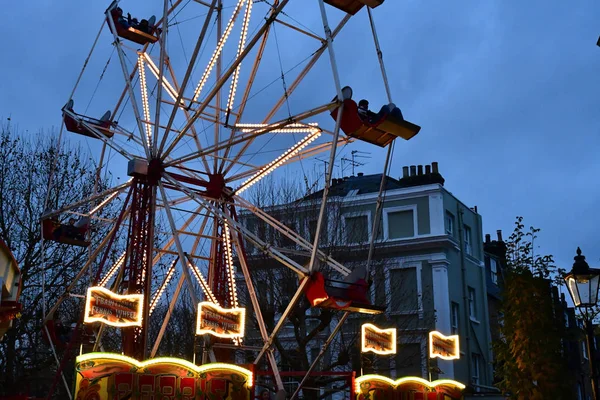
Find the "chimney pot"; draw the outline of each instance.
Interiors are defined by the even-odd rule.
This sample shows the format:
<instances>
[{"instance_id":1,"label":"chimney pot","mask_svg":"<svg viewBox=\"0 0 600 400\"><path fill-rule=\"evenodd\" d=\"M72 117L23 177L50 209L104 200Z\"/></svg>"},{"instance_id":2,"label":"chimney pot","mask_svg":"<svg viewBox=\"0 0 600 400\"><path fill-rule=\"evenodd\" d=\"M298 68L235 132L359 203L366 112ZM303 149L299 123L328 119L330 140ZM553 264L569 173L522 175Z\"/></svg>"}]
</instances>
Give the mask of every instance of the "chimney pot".
<instances>
[{"instance_id":1,"label":"chimney pot","mask_svg":"<svg viewBox=\"0 0 600 400\"><path fill-rule=\"evenodd\" d=\"M485 243L490 243L491 241L491 236L490 234L486 234L485 237Z\"/></svg>"},{"instance_id":2,"label":"chimney pot","mask_svg":"<svg viewBox=\"0 0 600 400\"><path fill-rule=\"evenodd\" d=\"M426 175L430 175L431 173L431 166L429 165L425 165L425 173Z\"/></svg>"},{"instance_id":3,"label":"chimney pot","mask_svg":"<svg viewBox=\"0 0 600 400\"><path fill-rule=\"evenodd\" d=\"M417 166L418 174L419 176L423 175L423 165L419 165Z\"/></svg>"},{"instance_id":4,"label":"chimney pot","mask_svg":"<svg viewBox=\"0 0 600 400\"><path fill-rule=\"evenodd\" d=\"M410 176L415 176L416 174L417 167L415 165L411 165L410 168Z\"/></svg>"},{"instance_id":5,"label":"chimney pot","mask_svg":"<svg viewBox=\"0 0 600 400\"><path fill-rule=\"evenodd\" d=\"M502 231L501 230L497 230L497 237L499 242L503 242L502 233Z\"/></svg>"},{"instance_id":6,"label":"chimney pot","mask_svg":"<svg viewBox=\"0 0 600 400\"><path fill-rule=\"evenodd\" d=\"M439 173L438 164L438 162L432 162L432 167L433 173Z\"/></svg>"},{"instance_id":7,"label":"chimney pot","mask_svg":"<svg viewBox=\"0 0 600 400\"><path fill-rule=\"evenodd\" d=\"M358 177L361 177L365 174L361 172L360 172L356 175L358 175Z\"/></svg>"},{"instance_id":8,"label":"chimney pot","mask_svg":"<svg viewBox=\"0 0 600 400\"><path fill-rule=\"evenodd\" d=\"M401 177L405 178L409 177L409 168L408 166L404 166L402 169L403 173L403 176Z\"/></svg>"}]
</instances>

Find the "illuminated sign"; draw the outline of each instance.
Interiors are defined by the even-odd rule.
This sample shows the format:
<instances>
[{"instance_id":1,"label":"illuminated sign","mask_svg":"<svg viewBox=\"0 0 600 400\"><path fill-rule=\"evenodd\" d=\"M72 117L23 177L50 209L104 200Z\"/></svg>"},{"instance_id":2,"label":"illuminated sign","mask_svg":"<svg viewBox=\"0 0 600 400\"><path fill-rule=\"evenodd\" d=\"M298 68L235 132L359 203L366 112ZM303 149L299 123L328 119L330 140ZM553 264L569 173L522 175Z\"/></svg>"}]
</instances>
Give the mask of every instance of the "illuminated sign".
<instances>
[{"instance_id":1,"label":"illuminated sign","mask_svg":"<svg viewBox=\"0 0 600 400\"><path fill-rule=\"evenodd\" d=\"M364 375L355 379L355 400L368 400L400 398L412 398L416 399L418 395L421 399L432 398L430 393L436 393L435 398L441 398L453 400L463 399L462 392L465 388L465 384L449 379L443 379L430 382L419 377L405 377L395 380L379 375ZM410 396L412 397L405 397L401 395Z\"/></svg>"},{"instance_id":2,"label":"illuminated sign","mask_svg":"<svg viewBox=\"0 0 600 400\"><path fill-rule=\"evenodd\" d=\"M459 335L445 336L436 330L429 333L429 358L440 358L446 360L460 359L459 342Z\"/></svg>"},{"instance_id":3,"label":"illuminated sign","mask_svg":"<svg viewBox=\"0 0 600 400\"><path fill-rule=\"evenodd\" d=\"M198 313L196 331L196 335L210 334L218 337L227 338L240 338L244 336L245 322L245 308L223 308L211 302L201 302L198 306Z\"/></svg>"},{"instance_id":4,"label":"illuminated sign","mask_svg":"<svg viewBox=\"0 0 600 400\"><path fill-rule=\"evenodd\" d=\"M101 322L108 325L119 327L138 326L142 326L143 294L118 295L103 287L90 287L87 292L86 301L84 323Z\"/></svg>"},{"instance_id":5,"label":"illuminated sign","mask_svg":"<svg viewBox=\"0 0 600 400\"><path fill-rule=\"evenodd\" d=\"M141 362L123 355L107 353L89 353L76 357L76 378L75 399L184 399L189 400L212 399L250 400L254 374L249 370L236 365L221 363L214 363L198 366L184 360L173 358L158 358Z\"/></svg>"},{"instance_id":6,"label":"illuminated sign","mask_svg":"<svg viewBox=\"0 0 600 400\"><path fill-rule=\"evenodd\" d=\"M373 352L381 355L396 354L396 328L381 329L370 323L362 324L361 330L362 352Z\"/></svg>"}]
</instances>

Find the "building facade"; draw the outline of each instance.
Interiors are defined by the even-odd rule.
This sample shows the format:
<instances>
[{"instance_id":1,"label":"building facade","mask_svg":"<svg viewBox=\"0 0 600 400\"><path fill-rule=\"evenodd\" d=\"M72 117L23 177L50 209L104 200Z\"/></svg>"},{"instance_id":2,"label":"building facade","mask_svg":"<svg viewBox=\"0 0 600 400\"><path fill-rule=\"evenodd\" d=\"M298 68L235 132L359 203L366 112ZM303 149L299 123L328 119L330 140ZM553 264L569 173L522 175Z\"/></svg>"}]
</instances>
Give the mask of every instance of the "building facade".
<instances>
[{"instance_id":1,"label":"building facade","mask_svg":"<svg viewBox=\"0 0 600 400\"><path fill-rule=\"evenodd\" d=\"M374 238L375 248L369 273L371 281L370 290L372 303L385 307L385 312L377 317L354 313L342 328L342 334L356 337L362 323L370 321L384 328L397 327L397 355L391 356L355 355L351 362L355 370L359 368L364 373L378 373L394 378L409 376L437 379L454 379L470 386L470 391L476 392L492 386L493 378L487 283L488 277L483 246L482 221L476 209L467 206L445 188L437 163L431 165L403 167L403 175L398 179L387 177L379 228ZM373 234L381 175L359 175L333 180L320 247L349 268L364 268L367 262L370 242ZM308 239L313 240L318 215L316 211L322 195L322 190L287 204L274 205L267 209L269 213ZM460 338L460 359L449 361L428 358L428 333L435 330L445 335L458 334ZM292 241L277 236L254 215L248 212L239 216L246 228L266 238L273 246L301 260L308 259ZM256 268L267 268L260 260L260 251L248 245L248 262ZM329 327L313 339L315 351L333 327ZM280 337L294 339L293 327L289 325ZM308 314L317 315L318 311L311 309Z\"/></svg>"}]
</instances>

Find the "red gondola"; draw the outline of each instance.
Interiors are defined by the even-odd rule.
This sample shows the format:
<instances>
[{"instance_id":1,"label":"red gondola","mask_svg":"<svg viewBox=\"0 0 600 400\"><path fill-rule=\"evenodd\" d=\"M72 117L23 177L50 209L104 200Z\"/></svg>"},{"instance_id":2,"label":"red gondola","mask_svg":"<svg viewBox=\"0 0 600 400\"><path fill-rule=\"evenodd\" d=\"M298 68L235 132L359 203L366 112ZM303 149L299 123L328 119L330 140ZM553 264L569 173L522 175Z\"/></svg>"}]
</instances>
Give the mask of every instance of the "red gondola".
<instances>
[{"instance_id":1,"label":"red gondola","mask_svg":"<svg viewBox=\"0 0 600 400\"><path fill-rule=\"evenodd\" d=\"M111 14L118 36L136 43L142 45L149 43L154 43L158 41L158 34L161 31L154 26L155 21L155 17L152 17L148 20L143 20L134 27L123 17L123 11L118 7L111 10ZM140 29L146 30L146 32Z\"/></svg>"},{"instance_id":2,"label":"red gondola","mask_svg":"<svg viewBox=\"0 0 600 400\"><path fill-rule=\"evenodd\" d=\"M312 306L347 311L364 313L369 314L381 314L385 309L385 307L371 305L367 297L368 285L364 279L359 279L353 282L340 281L324 278L323 274L319 272L315 272L310 278L306 291L307 298Z\"/></svg>"},{"instance_id":3,"label":"red gondola","mask_svg":"<svg viewBox=\"0 0 600 400\"><path fill-rule=\"evenodd\" d=\"M372 8L375 8L382 4L385 0L324 0L324 2L332 6L352 15L356 14L359 10L363 8L365 5Z\"/></svg>"},{"instance_id":4,"label":"red gondola","mask_svg":"<svg viewBox=\"0 0 600 400\"><path fill-rule=\"evenodd\" d=\"M42 220L42 232L44 240L50 240L65 244L73 245L83 247L88 247L90 243L85 237L89 227L89 218L84 217L77 221L73 220L71 224L61 224L57 218L47 218Z\"/></svg>"},{"instance_id":5,"label":"red gondola","mask_svg":"<svg viewBox=\"0 0 600 400\"><path fill-rule=\"evenodd\" d=\"M385 147L398 137L408 140L415 136L420 131L421 127L390 114L381 116L377 121L369 122L364 120L359 116L357 103L345 96L343 103L344 107L341 124L341 128L346 135L377 145L381 147ZM338 107L331 112L332 119L337 120Z\"/></svg>"},{"instance_id":6,"label":"red gondola","mask_svg":"<svg viewBox=\"0 0 600 400\"><path fill-rule=\"evenodd\" d=\"M97 136L90 130L83 126L82 122L92 125L101 132L108 138L112 137L115 134L109 129L112 125L110 120L111 112L107 111L100 119L96 119L80 115L73 111L74 102L71 98L63 109L63 119L67 130L71 132L76 133L93 138L97 138ZM81 118L80 121L74 118L70 115L71 113Z\"/></svg>"}]
</instances>

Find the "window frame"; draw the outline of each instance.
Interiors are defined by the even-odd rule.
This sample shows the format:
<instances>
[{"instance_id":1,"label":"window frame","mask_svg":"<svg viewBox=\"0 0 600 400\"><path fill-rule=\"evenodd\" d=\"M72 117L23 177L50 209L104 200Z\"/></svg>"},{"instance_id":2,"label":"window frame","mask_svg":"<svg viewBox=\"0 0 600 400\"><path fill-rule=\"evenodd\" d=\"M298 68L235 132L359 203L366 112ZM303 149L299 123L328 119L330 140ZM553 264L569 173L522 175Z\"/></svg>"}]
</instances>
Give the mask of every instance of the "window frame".
<instances>
[{"instance_id":1,"label":"window frame","mask_svg":"<svg viewBox=\"0 0 600 400\"><path fill-rule=\"evenodd\" d=\"M480 380L481 376L480 372L480 360L481 356L477 353L471 353L471 365L472 369L471 384L476 385L480 385Z\"/></svg>"},{"instance_id":2,"label":"window frame","mask_svg":"<svg viewBox=\"0 0 600 400\"><path fill-rule=\"evenodd\" d=\"M387 313L391 315L418 315L419 320L424 318L423 294L422 283L422 262L416 262L414 263L409 263L402 265L393 265L385 269L385 286L386 292L385 296ZM411 268L416 268L417 300L417 309L406 311L402 311L392 310L392 295L391 270L409 269Z\"/></svg>"},{"instance_id":3,"label":"window frame","mask_svg":"<svg viewBox=\"0 0 600 400\"><path fill-rule=\"evenodd\" d=\"M472 256L473 256L472 235L472 231L470 227L464 223L463 228L463 235L464 249L463 249L467 255Z\"/></svg>"},{"instance_id":4,"label":"window frame","mask_svg":"<svg viewBox=\"0 0 600 400\"><path fill-rule=\"evenodd\" d=\"M452 335L459 334L460 326L460 307L459 303L455 302L451 302L451 333Z\"/></svg>"},{"instance_id":5,"label":"window frame","mask_svg":"<svg viewBox=\"0 0 600 400\"><path fill-rule=\"evenodd\" d=\"M454 234L455 216L450 211L446 210L445 213L445 225L444 230L445 228L445 233L451 236L454 236Z\"/></svg>"},{"instance_id":6,"label":"window frame","mask_svg":"<svg viewBox=\"0 0 600 400\"><path fill-rule=\"evenodd\" d=\"M419 232L418 225L417 204L410 205L389 207L383 209L383 241L397 241L411 239L419 236L418 233ZM389 231L389 213L402 212L405 211L413 211L413 235L408 237L398 238L390 238Z\"/></svg>"},{"instance_id":7,"label":"window frame","mask_svg":"<svg viewBox=\"0 0 600 400\"><path fill-rule=\"evenodd\" d=\"M355 218L363 216L367 216L367 236L366 243L370 243L371 239L372 227L371 213L370 209L365 211L348 212L342 214L342 239L341 243L347 245L359 245L365 243L354 242L347 241L347 235L346 231L347 227L347 223L346 222L347 218Z\"/></svg>"},{"instance_id":8,"label":"window frame","mask_svg":"<svg viewBox=\"0 0 600 400\"><path fill-rule=\"evenodd\" d=\"M469 317L472 321L477 322L479 322L477 318L477 301L476 297L477 297L475 288L468 286L468 295L469 313ZM473 295L471 298L471 294Z\"/></svg>"},{"instance_id":9,"label":"window frame","mask_svg":"<svg viewBox=\"0 0 600 400\"><path fill-rule=\"evenodd\" d=\"M492 257L489 257L490 263L490 275L492 283L496 285L498 284L498 263L496 259Z\"/></svg>"}]
</instances>

